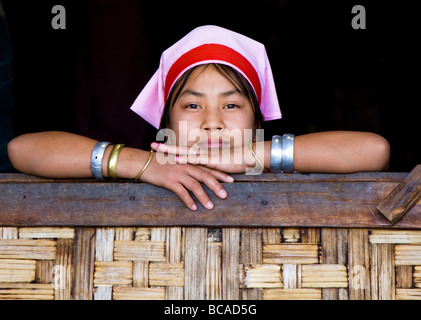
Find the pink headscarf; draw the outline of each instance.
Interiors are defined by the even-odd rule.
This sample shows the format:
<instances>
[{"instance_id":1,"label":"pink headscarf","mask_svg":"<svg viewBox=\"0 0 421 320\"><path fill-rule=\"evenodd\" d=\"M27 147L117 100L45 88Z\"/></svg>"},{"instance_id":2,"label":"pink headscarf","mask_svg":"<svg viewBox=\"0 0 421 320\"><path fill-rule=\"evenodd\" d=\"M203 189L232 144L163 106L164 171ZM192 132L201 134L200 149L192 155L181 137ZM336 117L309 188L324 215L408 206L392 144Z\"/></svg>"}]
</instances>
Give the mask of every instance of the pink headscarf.
<instances>
[{"instance_id":1,"label":"pink headscarf","mask_svg":"<svg viewBox=\"0 0 421 320\"><path fill-rule=\"evenodd\" d=\"M242 74L250 83L254 90L265 121L282 118L271 69L264 45L245 36L217 26L203 26L195 29L162 53L159 68L141 92L131 107L132 110L158 129L166 100L174 84L183 73L194 66L211 63L217 63L231 66Z\"/></svg>"}]
</instances>

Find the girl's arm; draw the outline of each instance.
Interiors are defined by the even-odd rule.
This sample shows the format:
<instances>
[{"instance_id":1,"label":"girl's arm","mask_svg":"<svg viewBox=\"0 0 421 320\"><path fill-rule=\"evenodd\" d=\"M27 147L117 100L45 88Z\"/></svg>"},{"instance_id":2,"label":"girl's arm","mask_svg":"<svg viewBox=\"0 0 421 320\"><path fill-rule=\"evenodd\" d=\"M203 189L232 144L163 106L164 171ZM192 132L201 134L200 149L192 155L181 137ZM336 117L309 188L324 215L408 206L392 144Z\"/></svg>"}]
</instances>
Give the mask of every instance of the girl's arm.
<instances>
[{"instance_id":1,"label":"girl's arm","mask_svg":"<svg viewBox=\"0 0 421 320\"><path fill-rule=\"evenodd\" d=\"M349 173L365 171L382 171L387 170L389 165L390 149L389 143L382 137L376 134L364 132L340 131L330 131L296 136L294 144L294 170L299 172L326 173ZM200 164L215 169L231 173L244 173L247 167L254 167L258 169L255 159L247 145L230 149L231 153L208 154L192 155L190 150L180 148L172 146L160 145L151 145L156 150L180 155L177 160L180 163L187 163ZM270 168L271 152L271 141L264 141L264 147L257 147L255 142L253 145L255 152L265 168ZM242 164L233 163L235 156L243 158Z\"/></svg>"},{"instance_id":2,"label":"girl's arm","mask_svg":"<svg viewBox=\"0 0 421 320\"><path fill-rule=\"evenodd\" d=\"M58 178L88 178L92 177L90 166L91 152L98 141L78 135L64 132L42 132L22 135L12 140L8 146L9 157L15 169L24 173L45 177ZM231 183L233 179L226 174L218 171L191 165L186 166L175 164L159 164L154 155L150 164L142 176L142 181L166 188L176 193L185 204L194 211L197 207L189 193L190 190L206 208L212 209L213 205L199 182L206 184L218 197L224 198L228 195L218 180ZM117 175L121 178L133 179L141 170L149 158L151 152L127 147L122 149L118 158L117 169ZM112 149L112 144L105 149L102 165L102 172L104 177L108 177L107 166L109 157Z\"/></svg>"},{"instance_id":3,"label":"girl's arm","mask_svg":"<svg viewBox=\"0 0 421 320\"><path fill-rule=\"evenodd\" d=\"M92 177L90 167L90 155L97 141L86 137L64 132L41 132L39 133L25 134L17 137L10 142L8 146L8 151L9 157L15 169L23 173L52 178L85 178ZM111 146L109 146L104 153L104 159L108 157L111 151ZM107 170L103 170L104 176L107 176Z\"/></svg>"},{"instance_id":4,"label":"girl's arm","mask_svg":"<svg viewBox=\"0 0 421 320\"><path fill-rule=\"evenodd\" d=\"M365 132L339 131L330 131L296 136L294 144L294 170L299 172L348 173L366 171L384 171L388 169L390 156L390 145L384 138L376 134ZM270 143L268 147L265 146L265 164L270 167Z\"/></svg>"}]
</instances>

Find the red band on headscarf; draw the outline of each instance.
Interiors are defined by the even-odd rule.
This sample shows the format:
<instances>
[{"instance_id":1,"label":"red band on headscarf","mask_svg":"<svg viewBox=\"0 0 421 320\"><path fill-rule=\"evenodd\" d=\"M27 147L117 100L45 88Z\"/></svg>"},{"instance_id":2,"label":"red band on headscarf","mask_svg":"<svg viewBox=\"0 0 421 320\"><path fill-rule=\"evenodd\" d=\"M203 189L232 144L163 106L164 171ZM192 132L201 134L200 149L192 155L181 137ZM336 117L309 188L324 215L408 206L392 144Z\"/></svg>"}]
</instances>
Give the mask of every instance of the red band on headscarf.
<instances>
[{"instance_id":1,"label":"red band on headscarf","mask_svg":"<svg viewBox=\"0 0 421 320\"><path fill-rule=\"evenodd\" d=\"M226 46L218 44L204 44L189 51L184 54L173 64L168 72L165 83L165 99L167 99L170 89L181 72L182 72L190 66L202 61L213 60L220 60L221 62L225 62L235 66L243 72L251 83L255 91L256 96L260 105L261 93L261 85L256 71L249 61L242 55L236 51Z\"/></svg>"}]
</instances>

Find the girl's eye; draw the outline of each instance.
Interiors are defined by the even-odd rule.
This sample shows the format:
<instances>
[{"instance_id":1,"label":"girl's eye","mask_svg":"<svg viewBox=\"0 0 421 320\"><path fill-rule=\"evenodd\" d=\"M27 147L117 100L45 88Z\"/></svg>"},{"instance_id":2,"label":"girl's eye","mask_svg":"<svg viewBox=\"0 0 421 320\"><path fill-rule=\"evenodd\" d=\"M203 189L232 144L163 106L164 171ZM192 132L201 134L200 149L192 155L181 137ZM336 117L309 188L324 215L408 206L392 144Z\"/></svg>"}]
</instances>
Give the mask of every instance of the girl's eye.
<instances>
[{"instance_id":1,"label":"girl's eye","mask_svg":"<svg viewBox=\"0 0 421 320\"><path fill-rule=\"evenodd\" d=\"M229 104L224 107L226 109L230 109L239 108L239 106L235 104Z\"/></svg>"},{"instance_id":2,"label":"girl's eye","mask_svg":"<svg viewBox=\"0 0 421 320\"><path fill-rule=\"evenodd\" d=\"M199 105L195 104L190 104L185 107L187 108L194 109L198 109L201 107Z\"/></svg>"}]
</instances>

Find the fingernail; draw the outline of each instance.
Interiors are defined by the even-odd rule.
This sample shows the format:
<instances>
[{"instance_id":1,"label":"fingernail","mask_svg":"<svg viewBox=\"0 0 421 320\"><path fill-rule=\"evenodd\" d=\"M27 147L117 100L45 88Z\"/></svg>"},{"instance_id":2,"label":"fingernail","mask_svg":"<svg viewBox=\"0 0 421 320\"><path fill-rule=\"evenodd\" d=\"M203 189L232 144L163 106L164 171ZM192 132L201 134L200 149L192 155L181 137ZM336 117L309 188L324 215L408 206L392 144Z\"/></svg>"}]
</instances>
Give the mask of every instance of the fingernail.
<instances>
[{"instance_id":1,"label":"fingernail","mask_svg":"<svg viewBox=\"0 0 421 320\"><path fill-rule=\"evenodd\" d=\"M175 159L176 162L179 162L180 158L179 156L176 156Z\"/></svg>"},{"instance_id":2,"label":"fingernail","mask_svg":"<svg viewBox=\"0 0 421 320\"><path fill-rule=\"evenodd\" d=\"M155 142L154 141L151 145L152 148L158 148L159 144Z\"/></svg>"},{"instance_id":3,"label":"fingernail","mask_svg":"<svg viewBox=\"0 0 421 320\"><path fill-rule=\"evenodd\" d=\"M227 192L225 190L221 190L219 193L219 195L223 198L227 197Z\"/></svg>"},{"instance_id":4,"label":"fingernail","mask_svg":"<svg viewBox=\"0 0 421 320\"><path fill-rule=\"evenodd\" d=\"M234 180L234 178L230 176L227 176L227 181L229 182L233 182Z\"/></svg>"},{"instance_id":5,"label":"fingernail","mask_svg":"<svg viewBox=\"0 0 421 320\"><path fill-rule=\"evenodd\" d=\"M196 204L195 204L193 205L192 205L191 209L194 211L196 211L198 208Z\"/></svg>"},{"instance_id":6,"label":"fingernail","mask_svg":"<svg viewBox=\"0 0 421 320\"><path fill-rule=\"evenodd\" d=\"M210 200L206 205L207 210L208 209L212 209L213 208L213 204Z\"/></svg>"}]
</instances>

